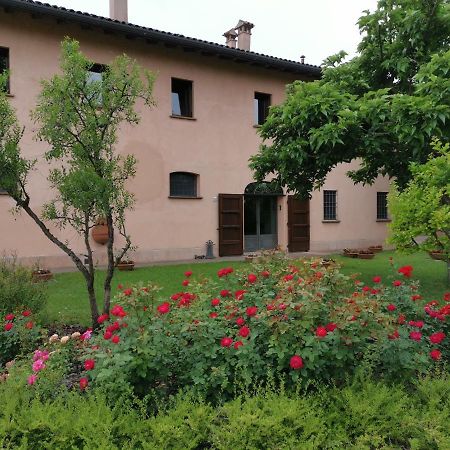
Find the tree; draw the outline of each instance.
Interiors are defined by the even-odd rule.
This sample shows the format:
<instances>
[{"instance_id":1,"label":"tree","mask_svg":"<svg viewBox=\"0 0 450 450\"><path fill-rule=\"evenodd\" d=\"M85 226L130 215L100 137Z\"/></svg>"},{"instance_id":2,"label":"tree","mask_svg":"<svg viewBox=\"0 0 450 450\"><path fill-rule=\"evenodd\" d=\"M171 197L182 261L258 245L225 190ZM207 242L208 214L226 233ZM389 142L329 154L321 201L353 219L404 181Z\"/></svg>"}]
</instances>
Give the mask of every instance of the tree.
<instances>
[{"instance_id":1,"label":"tree","mask_svg":"<svg viewBox=\"0 0 450 450\"><path fill-rule=\"evenodd\" d=\"M444 145L434 140L433 147L434 152L425 164L411 163L412 177L405 189L401 192L395 189L388 195L388 205L393 218L390 228L391 233L389 240L399 250L407 252L419 249L427 251L440 250L447 263L448 281L450 285L450 147L448 143Z\"/></svg>"},{"instance_id":2,"label":"tree","mask_svg":"<svg viewBox=\"0 0 450 450\"><path fill-rule=\"evenodd\" d=\"M80 51L78 42L66 38L62 44L61 68L62 74L42 82L42 90L32 117L38 127L37 138L50 145L44 156L49 166L48 181L55 195L52 200L45 204L40 215L33 204L28 186L29 175L37 162L22 155L20 148L20 141L23 131L4 93L0 93L0 188L4 190L14 199L17 210L26 212L49 239L69 256L84 277L89 297L92 321L95 327L99 312L94 286L95 274L94 260L89 235L91 229L100 217L108 224L109 239L107 243L107 272L104 284L104 313L110 313L111 282L116 264L131 247L131 239L126 230L125 214L133 205L134 197L126 188L126 181L135 174L136 158L132 155L121 155L116 152L117 132L120 123L138 124L139 116L133 108L138 98L143 99L146 105L152 105L153 74L143 70L125 55L116 57L109 66L105 67L100 79L93 79L90 72L93 65ZM53 223L60 229L70 227L82 237L86 251L86 264L69 245L47 227L46 221ZM118 251L114 249L115 230L122 236L122 244Z\"/></svg>"},{"instance_id":3,"label":"tree","mask_svg":"<svg viewBox=\"0 0 450 450\"><path fill-rule=\"evenodd\" d=\"M363 37L358 47L358 56L344 63L345 51L330 57L324 62L323 79L312 82L295 82L287 87L287 98L283 104L271 108L268 119L259 130L265 143L249 161L258 182L274 174L280 184L305 197L322 185L327 175L337 164L349 162L358 158L361 162L360 169L348 173L355 183L372 183L379 174L395 178L401 190L412 176L408 165L412 160L423 164L431 152L431 143L433 135L446 142L450 137L450 5L448 0L379 0L377 9L374 13L365 12L358 22Z\"/></svg>"}]
</instances>

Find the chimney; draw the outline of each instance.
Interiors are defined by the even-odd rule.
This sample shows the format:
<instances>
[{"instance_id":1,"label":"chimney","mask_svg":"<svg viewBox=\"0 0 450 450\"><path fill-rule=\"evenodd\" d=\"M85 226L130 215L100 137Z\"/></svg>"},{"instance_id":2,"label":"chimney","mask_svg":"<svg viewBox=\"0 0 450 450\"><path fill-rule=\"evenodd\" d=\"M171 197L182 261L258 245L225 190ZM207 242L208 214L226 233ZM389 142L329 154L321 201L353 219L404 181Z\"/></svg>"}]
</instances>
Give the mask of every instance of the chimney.
<instances>
[{"instance_id":1,"label":"chimney","mask_svg":"<svg viewBox=\"0 0 450 450\"><path fill-rule=\"evenodd\" d=\"M300 59L301 64L305 64L305 57L306 56L302 55L301 54Z\"/></svg>"},{"instance_id":2,"label":"chimney","mask_svg":"<svg viewBox=\"0 0 450 450\"><path fill-rule=\"evenodd\" d=\"M237 44L239 49L243 50L250 51L251 29L255 26L251 23L243 20L239 20L239 21L235 28L237 32L238 36L238 42Z\"/></svg>"},{"instance_id":3,"label":"chimney","mask_svg":"<svg viewBox=\"0 0 450 450\"><path fill-rule=\"evenodd\" d=\"M127 0L111 0L109 1L110 9L110 19L115 20L123 22L128 22L128 13Z\"/></svg>"},{"instance_id":4,"label":"chimney","mask_svg":"<svg viewBox=\"0 0 450 450\"><path fill-rule=\"evenodd\" d=\"M230 29L230 30L224 33L223 35L226 39L226 46L227 46L231 48L236 48L237 41L236 40L236 39L238 35L234 29Z\"/></svg>"}]
</instances>

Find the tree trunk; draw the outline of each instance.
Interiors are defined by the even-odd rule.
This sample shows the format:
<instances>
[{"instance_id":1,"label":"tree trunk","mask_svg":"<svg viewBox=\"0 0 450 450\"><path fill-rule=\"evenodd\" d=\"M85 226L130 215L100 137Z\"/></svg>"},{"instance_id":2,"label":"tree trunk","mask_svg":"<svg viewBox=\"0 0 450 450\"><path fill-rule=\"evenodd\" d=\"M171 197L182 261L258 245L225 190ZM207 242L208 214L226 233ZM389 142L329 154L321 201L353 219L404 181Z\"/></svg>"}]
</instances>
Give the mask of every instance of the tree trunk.
<instances>
[{"instance_id":1,"label":"tree trunk","mask_svg":"<svg viewBox=\"0 0 450 450\"><path fill-rule=\"evenodd\" d=\"M99 326L97 320L99 316L99 312L96 297L94 285L94 279L93 274L89 274L86 278L86 284L88 292L90 305L91 314L92 322L92 328L95 329Z\"/></svg>"},{"instance_id":2,"label":"tree trunk","mask_svg":"<svg viewBox=\"0 0 450 450\"><path fill-rule=\"evenodd\" d=\"M104 305L103 312L108 315L110 310L111 292L111 284L114 273L115 266L113 245L114 243L114 232L112 216L110 211L106 218L107 219L108 233L109 238L107 245L107 253L108 263L106 277L104 283Z\"/></svg>"}]
</instances>

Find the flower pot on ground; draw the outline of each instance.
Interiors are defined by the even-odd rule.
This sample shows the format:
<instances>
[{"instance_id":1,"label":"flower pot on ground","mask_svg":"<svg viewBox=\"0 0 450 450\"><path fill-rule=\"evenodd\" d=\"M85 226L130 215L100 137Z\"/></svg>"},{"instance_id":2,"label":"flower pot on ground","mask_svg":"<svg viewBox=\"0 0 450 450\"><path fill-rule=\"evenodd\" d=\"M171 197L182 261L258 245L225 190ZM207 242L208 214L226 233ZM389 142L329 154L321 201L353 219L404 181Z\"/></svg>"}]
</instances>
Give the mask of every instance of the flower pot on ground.
<instances>
[{"instance_id":1,"label":"flower pot on ground","mask_svg":"<svg viewBox=\"0 0 450 450\"><path fill-rule=\"evenodd\" d=\"M358 254L358 258L361 259L373 259L373 258L375 255L372 251L368 250L360 250Z\"/></svg>"},{"instance_id":2,"label":"flower pot on ground","mask_svg":"<svg viewBox=\"0 0 450 450\"><path fill-rule=\"evenodd\" d=\"M34 282L45 282L53 278L53 273L49 270L41 269L37 269L32 272L32 278Z\"/></svg>"},{"instance_id":3,"label":"flower pot on ground","mask_svg":"<svg viewBox=\"0 0 450 450\"><path fill-rule=\"evenodd\" d=\"M329 259L325 258L323 260L322 258L321 265L322 267L327 268L335 265L335 261L333 259Z\"/></svg>"},{"instance_id":4,"label":"flower pot on ground","mask_svg":"<svg viewBox=\"0 0 450 450\"><path fill-rule=\"evenodd\" d=\"M105 220L98 220L96 224L92 229L91 231L91 235L94 241L98 243L103 245L107 243L109 239L108 227Z\"/></svg>"},{"instance_id":5,"label":"flower pot on ground","mask_svg":"<svg viewBox=\"0 0 450 450\"><path fill-rule=\"evenodd\" d=\"M343 251L343 255L347 257L353 258L357 258L359 253L359 251L358 249L354 249L344 248Z\"/></svg>"},{"instance_id":6,"label":"flower pot on ground","mask_svg":"<svg viewBox=\"0 0 450 450\"><path fill-rule=\"evenodd\" d=\"M430 255L432 259L445 261L446 257L445 253L441 250L431 250L433 251L429 251L429 255Z\"/></svg>"},{"instance_id":7,"label":"flower pot on ground","mask_svg":"<svg viewBox=\"0 0 450 450\"><path fill-rule=\"evenodd\" d=\"M369 250L373 253L377 253L382 251L383 249L382 245L372 245L374 246L369 246L368 250Z\"/></svg>"},{"instance_id":8,"label":"flower pot on ground","mask_svg":"<svg viewBox=\"0 0 450 450\"><path fill-rule=\"evenodd\" d=\"M135 262L130 260L126 260L128 261L120 261L117 265L118 270L123 271L130 271L134 270L135 264Z\"/></svg>"}]
</instances>

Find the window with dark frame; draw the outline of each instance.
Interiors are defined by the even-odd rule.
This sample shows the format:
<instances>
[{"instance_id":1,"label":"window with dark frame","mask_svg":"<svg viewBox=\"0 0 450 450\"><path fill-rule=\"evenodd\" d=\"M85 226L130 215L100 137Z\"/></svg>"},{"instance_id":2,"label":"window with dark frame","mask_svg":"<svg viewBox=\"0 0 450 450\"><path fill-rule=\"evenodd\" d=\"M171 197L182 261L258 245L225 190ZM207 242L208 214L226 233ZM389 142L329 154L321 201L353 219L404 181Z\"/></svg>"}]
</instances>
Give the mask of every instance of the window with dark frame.
<instances>
[{"instance_id":1,"label":"window with dark frame","mask_svg":"<svg viewBox=\"0 0 450 450\"><path fill-rule=\"evenodd\" d=\"M337 219L337 190L323 190L323 220L336 221Z\"/></svg>"},{"instance_id":2,"label":"window with dark frame","mask_svg":"<svg viewBox=\"0 0 450 450\"><path fill-rule=\"evenodd\" d=\"M271 95L263 93L255 92L254 99L254 119L255 125L262 125L266 120L269 113L269 109L271 102Z\"/></svg>"},{"instance_id":3,"label":"window with dark frame","mask_svg":"<svg viewBox=\"0 0 450 450\"><path fill-rule=\"evenodd\" d=\"M198 175L196 174L185 172L174 172L170 174L170 197L196 198L198 197L197 192Z\"/></svg>"},{"instance_id":4,"label":"window with dark frame","mask_svg":"<svg viewBox=\"0 0 450 450\"><path fill-rule=\"evenodd\" d=\"M8 48L0 47L0 74L2 74L6 71L9 70L9 50ZM10 81L8 76L6 87L6 92L10 94Z\"/></svg>"},{"instance_id":5,"label":"window with dark frame","mask_svg":"<svg viewBox=\"0 0 450 450\"><path fill-rule=\"evenodd\" d=\"M377 192L377 220L388 220L389 218L388 213L387 198L388 192Z\"/></svg>"},{"instance_id":6,"label":"window with dark frame","mask_svg":"<svg viewBox=\"0 0 450 450\"><path fill-rule=\"evenodd\" d=\"M193 117L192 92L192 81L173 78L171 80L171 91L172 113L173 116L188 117Z\"/></svg>"},{"instance_id":7,"label":"window with dark frame","mask_svg":"<svg viewBox=\"0 0 450 450\"><path fill-rule=\"evenodd\" d=\"M102 82L103 80L103 73L106 71L107 67L106 65L94 63L91 67L87 75L87 83ZM98 100L97 98L97 103L102 106L102 97L100 93Z\"/></svg>"}]
</instances>

